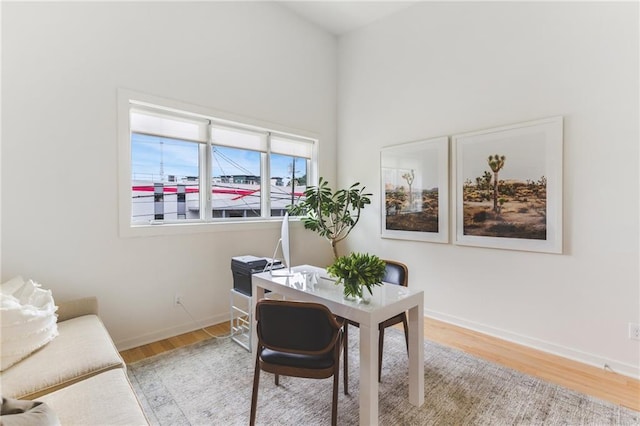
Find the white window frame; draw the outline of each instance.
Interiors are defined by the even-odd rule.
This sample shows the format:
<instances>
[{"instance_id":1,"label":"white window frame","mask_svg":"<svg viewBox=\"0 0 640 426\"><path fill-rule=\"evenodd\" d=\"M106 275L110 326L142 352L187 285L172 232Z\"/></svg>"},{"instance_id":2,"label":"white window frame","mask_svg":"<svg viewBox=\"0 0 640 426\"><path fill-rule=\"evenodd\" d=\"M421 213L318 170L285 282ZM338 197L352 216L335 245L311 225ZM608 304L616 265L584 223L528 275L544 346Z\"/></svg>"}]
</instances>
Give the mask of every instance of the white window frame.
<instances>
[{"instance_id":1,"label":"white window frame","mask_svg":"<svg viewBox=\"0 0 640 426\"><path fill-rule=\"evenodd\" d=\"M154 221L142 224L132 224L131 217L132 208L131 185L131 138L130 113L132 109L145 109L149 108L171 114L185 115L198 119L209 120L212 124L260 133L264 133L269 147L271 135L293 140L302 140L312 144L311 157L307 171L308 185L318 185L318 137L314 133L289 128L181 102L125 89L118 89L117 97L118 139L118 198L119 232L121 237L131 237L180 234L188 233L262 229L278 226L282 218L270 217L269 193L270 183L270 174L268 157L269 149L261 155L261 208L262 216L249 218L213 218L210 210L211 178L201 181L201 193L206 190L207 197L200 197L201 209L206 217L196 220L164 221ZM203 168L211 171L211 164L203 163L210 160L210 155L201 156L199 167L201 176ZM211 151L211 138L208 133L206 144L201 144L201 151L205 149Z\"/></svg>"}]
</instances>

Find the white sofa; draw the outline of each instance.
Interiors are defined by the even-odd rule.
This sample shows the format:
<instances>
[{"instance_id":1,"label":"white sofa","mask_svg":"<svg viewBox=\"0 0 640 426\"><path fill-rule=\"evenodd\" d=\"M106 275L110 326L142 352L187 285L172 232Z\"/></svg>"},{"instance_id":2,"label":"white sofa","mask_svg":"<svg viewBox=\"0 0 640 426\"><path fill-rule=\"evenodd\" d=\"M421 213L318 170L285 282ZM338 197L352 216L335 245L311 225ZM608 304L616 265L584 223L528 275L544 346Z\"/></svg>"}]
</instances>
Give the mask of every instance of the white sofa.
<instances>
[{"instance_id":1,"label":"white sofa","mask_svg":"<svg viewBox=\"0 0 640 426\"><path fill-rule=\"evenodd\" d=\"M0 375L1 392L3 398L35 400L45 403L53 410L62 425L147 425L148 421L127 377L125 364L98 315L98 306L96 298L85 298L74 301L58 303L58 336L25 359L5 370Z\"/></svg>"}]
</instances>

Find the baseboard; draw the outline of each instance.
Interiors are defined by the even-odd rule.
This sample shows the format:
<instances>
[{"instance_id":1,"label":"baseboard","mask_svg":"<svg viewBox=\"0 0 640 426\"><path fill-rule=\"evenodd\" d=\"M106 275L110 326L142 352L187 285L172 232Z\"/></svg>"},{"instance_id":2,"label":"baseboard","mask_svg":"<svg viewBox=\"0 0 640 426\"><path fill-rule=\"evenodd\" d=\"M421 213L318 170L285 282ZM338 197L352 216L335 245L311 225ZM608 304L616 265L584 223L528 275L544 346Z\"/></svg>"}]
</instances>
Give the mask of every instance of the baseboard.
<instances>
[{"instance_id":1,"label":"baseboard","mask_svg":"<svg viewBox=\"0 0 640 426\"><path fill-rule=\"evenodd\" d=\"M640 381L640 367L633 365L606 358L549 342L501 329L489 326L432 310L425 309L424 313L426 317L432 318L444 322L514 343L544 352L596 367L601 368L606 365L615 372Z\"/></svg>"},{"instance_id":2,"label":"baseboard","mask_svg":"<svg viewBox=\"0 0 640 426\"><path fill-rule=\"evenodd\" d=\"M213 316L198 320L198 324L194 324L192 321L176 326L149 333L133 338L115 342L116 348L120 351L130 349L172 337L197 330L206 327L230 321L229 320L231 314L227 313Z\"/></svg>"}]
</instances>

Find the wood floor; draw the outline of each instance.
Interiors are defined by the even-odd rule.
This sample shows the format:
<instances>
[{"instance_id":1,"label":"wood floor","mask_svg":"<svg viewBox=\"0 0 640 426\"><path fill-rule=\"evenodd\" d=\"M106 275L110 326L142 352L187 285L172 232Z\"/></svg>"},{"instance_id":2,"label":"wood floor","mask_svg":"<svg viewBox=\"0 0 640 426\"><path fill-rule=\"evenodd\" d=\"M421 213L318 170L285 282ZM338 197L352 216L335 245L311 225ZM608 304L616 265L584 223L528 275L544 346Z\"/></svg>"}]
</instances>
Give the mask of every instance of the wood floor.
<instances>
[{"instance_id":1,"label":"wood floor","mask_svg":"<svg viewBox=\"0 0 640 426\"><path fill-rule=\"evenodd\" d=\"M456 348L473 355L514 369L535 377L605 400L636 410L640 412L640 381L612 372L539 351L425 317L425 338L447 346ZM131 363L170 350L198 342L210 337L206 332L199 330L120 352L126 363ZM226 336L229 332L229 323L206 327L207 332L217 336Z\"/></svg>"}]
</instances>

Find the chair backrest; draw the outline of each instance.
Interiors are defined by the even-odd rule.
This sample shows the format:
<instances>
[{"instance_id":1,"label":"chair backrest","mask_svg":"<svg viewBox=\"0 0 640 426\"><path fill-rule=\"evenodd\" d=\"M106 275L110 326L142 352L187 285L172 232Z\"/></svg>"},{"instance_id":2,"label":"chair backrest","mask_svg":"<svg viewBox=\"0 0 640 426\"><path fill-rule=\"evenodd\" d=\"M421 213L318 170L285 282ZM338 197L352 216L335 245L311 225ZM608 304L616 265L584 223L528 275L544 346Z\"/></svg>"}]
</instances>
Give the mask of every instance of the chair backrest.
<instances>
[{"instance_id":1,"label":"chair backrest","mask_svg":"<svg viewBox=\"0 0 640 426\"><path fill-rule=\"evenodd\" d=\"M256 329L260 342L264 347L282 352L317 353L326 352L334 347L340 326L331 312L326 306L316 303L276 300L269 300L265 299L258 302L256 306Z\"/></svg>"},{"instance_id":2,"label":"chair backrest","mask_svg":"<svg viewBox=\"0 0 640 426\"><path fill-rule=\"evenodd\" d=\"M402 263L396 261L388 260L383 260L386 264L385 269L385 273L383 281L393 284L404 286L408 286L408 269L406 265Z\"/></svg>"}]
</instances>

